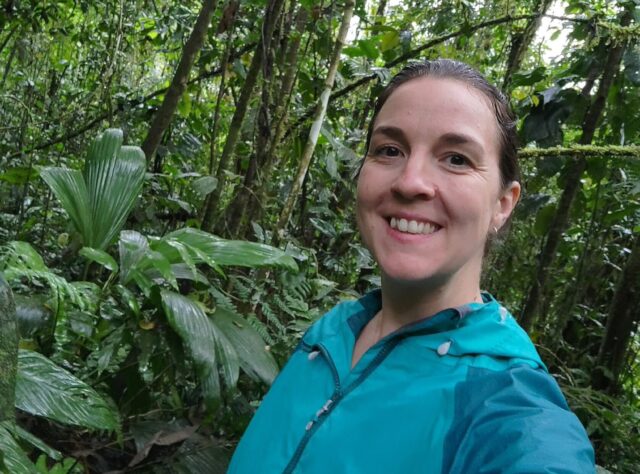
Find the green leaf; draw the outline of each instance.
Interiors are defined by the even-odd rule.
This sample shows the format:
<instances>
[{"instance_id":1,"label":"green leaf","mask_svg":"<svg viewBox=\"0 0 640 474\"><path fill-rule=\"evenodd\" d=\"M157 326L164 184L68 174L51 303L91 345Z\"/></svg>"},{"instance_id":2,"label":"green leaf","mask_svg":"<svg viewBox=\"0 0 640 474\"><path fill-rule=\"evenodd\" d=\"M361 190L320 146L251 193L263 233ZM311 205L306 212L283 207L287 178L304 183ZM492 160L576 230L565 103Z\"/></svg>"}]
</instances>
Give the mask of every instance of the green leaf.
<instances>
[{"instance_id":1,"label":"green leaf","mask_svg":"<svg viewBox=\"0 0 640 474\"><path fill-rule=\"evenodd\" d=\"M384 52L394 48L400 44L400 35L398 31L394 30L395 31L389 31L383 34L381 38L380 48L382 52Z\"/></svg>"},{"instance_id":2,"label":"green leaf","mask_svg":"<svg viewBox=\"0 0 640 474\"><path fill-rule=\"evenodd\" d=\"M278 367L273 357L266 347L266 344L259 334L240 316L219 306L214 313L213 322L222 332L233 345L238 354L241 368L250 376L256 380L260 380L268 384L272 383L278 372Z\"/></svg>"},{"instance_id":3,"label":"green leaf","mask_svg":"<svg viewBox=\"0 0 640 474\"><path fill-rule=\"evenodd\" d=\"M217 179L212 176L201 176L193 181L192 185L194 190L202 197L206 196L216 189L217 185Z\"/></svg>"},{"instance_id":4,"label":"green leaf","mask_svg":"<svg viewBox=\"0 0 640 474\"><path fill-rule=\"evenodd\" d=\"M202 441L198 444L188 441L180 447L176 453L166 460L166 464L156 464L153 472L157 474L189 474L196 473L223 474L227 472L228 460L228 454L219 447L209 441Z\"/></svg>"},{"instance_id":5,"label":"green leaf","mask_svg":"<svg viewBox=\"0 0 640 474\"><path fill-rule=\"evenodd\" d=\"M59 168L45 168L40 172L43 178L51 188L69 215L74 226L81 235L86 246L103 250L111 243L124 224L142 187L146 165L144 154L139 147L122 146L122 131L110 128L97 138L90 147L83 172Z\"/></svg>"},{"instance_id":6,"label":"green leaf","mask_svg":"<svg viewBox=\"0 0 640 474\"><path fill-rule=\"evenodd\" d=\"M12 434L12 426L10 422L6 421L0 423L0 471L10 473L31 473L37 471L34 465L29 459L27 455L15 440Z\"/></svg>"},{"instance_id":7,"label":"green leaf","mask_svg":"<svg viewBox=\"0 0 640 474\"><path fill-rule=\"evenodd\" d=\"M171 264L169 260L161 253L153 250L149 250L146 255L146 259L151 263L152 267L158 271L161 277L165 279L173 288L177 289L178 286L176 278L171 268ZM147 276L154 277L153 273L149 274L148 272Z\"/></svg>"},{"instance_id":8,"label":"green leaf","mask_svg":"<svg viewBox=\"0 0 640 474\"><path fill-rule=\"evenodd\" d=\"M189 246L193 247L210 256L218 265L227 266L237 266L252 267L273 266L282 267L294 271L298 270L295 260L281 250L264 244L242 241L226 240L200 230L189 228L182 228L167 235L163 239L172 238ZM167 251L162 253L167 255Z\"/></svg>"},{"instance_id":9,"label":"green leaf","mask_svg":"<svg viewBox=\"0 0 640 474\"><path fill-rule=\"evenodd\" d=\"M8 243L6 247L10 254L7 259L7 266L24 268L37 271L47 271L49 270L41 256L38 253L31 245L26 242L18 241L13 241Z\"/></svg>"},{"instance_id":10,"label":"green leaf","mask_svg":"<svg viewBox=\"0 0 640 474\"><path fill-rule=\"evenodd\" d=\"M18 364L18 374L16 384L16 407L31 414L47 417L61 423L80 426L92 429L109 430L119 430L119 417L112 404L108 402L91 387L64 369L56 365L46 357L38 353L20 349Z\"/></svg>"},{"instance_id":11,"label":"green leaf","mask_svg":"<svg viewBox=\"0 0 640 474\"><path fill-rule=\"evenodd\" d=\"M91 297L86 297L79 289L78 283L71 284L61 277L53 273L45 264L40 256L28 243L24 242L15 241L10 243L4 248L7 250L4 257L5 263L4 273L8 281L23 278L25 278L30 281L36 280L45 282L52 290L55 294L57 299L65 297L82 309L90 305L91 301Z\"/></svg>"},{"instance_id":12,"label":"green leaf","mask_svg":"<svg viewBox=\"0 0 640 474\"><path fill-rule=\"evenodd\" d=\"M120 270L120 280L121 284L126 285L133 277L133 272L138 264L143 260L149 249L149 244L145 236L135 231L126 230L121 232L118 246L119 250Z\"/></svg>"},{"instance_id":13,"label":"green leaf","mask_svg":"<svg viewBox=\"0 0 640 474\"><path fill-rule=\"evenodd\" d=\"M209 319L202 308L195 302L175 292L163 290L161 294L162 304L169 324L180 337L195 363L197 373L200 380L203 395L209 407L213 410L217 407L220 397L220 383L217 370L216 349L216 338L215 331Z\"/></svg>"},{"instance_id":14,"label":"green leaf","mask_svg":"<svg viewBox=\"0 0 640 474\"><path fill-rule=\"evenodd\" d=\"M373 39L367 40L359 40L357 43L359 47L364 53L367 58L374 60L380 55L380 51L377 45L377 41Z\"/></svg>"},{"instance_id":15,"label":"green leaf","mask_svg":"<svg viewBox=\"0 0 640 474\"><path fill-rule=\"evenodd\" d=\"M90 208L92 213L95 241L88 245L102 250L113 240L123 226L130 211L142 187L146 166L146 161L143 151L138 147L124 146L120 148L122 141L122 134L120 130L111 129L106 131L94 144L89 153L84 172L91 203Z\"/></svg>"},{"instance_id":16,"label":"green leaf","mask_svg":"<svg viewBox=\"0 0 640 474\"><path fill-rule=\"evenodd\" d=\"M360 57L365 56L365 53L358 47L353 46L349 46L342 49L342 53L350 57Z\"/></svg>"},{"instance_id":17,"label":"green leaf","mask_svg":"<svg viewBox=\"0 0 640 474\"><path fill-rule=\"evenodd\" d=\"M81 172L74 170L49 167L41 169L41 176L56 196L69 216L73 225L76 230L82 237L85 244L92 246L93 240L93 229L92 222L93 218L89 206L89 194Z\"/></svg>"},{"instance_id":18,"label":"green leaf","mask_svg":"<svg viewBox=\"0 0 640 474\"><path fill-rule=\"evenodd\" d=\"M136 317L140 317L140 307L136 298L134 294L130 290L123 286L118 284L114 286L115 291L119 294L122 301L126 303L127 306Z\"/></svg>"},{"instance_id":19,"label":"green leaf","mask_svg":"<svg viewBox=\"0 0 640 474\"><path fill-rule=\"evenodd\" d=\"M535 84L541 81L546 78L546 69L544 66L540 66L531 71L527 72L519 72L514 74L512 80L512 87L525 86L530 86Z\"/></svg>"},{"instance_id":20,"label":"green leaf","mask_svg":"<svg viewBox=\"0 0 640 474\"><path fill-rule=\"evenodd\" d=\"M88 247L83 247L78 253L88 259L101 265L111 272L116 273L119 269L118 265L113 257L104 251Z\"/></svg>"},{"instance_id":21,"label":"green leaf","mask_svg":"<svg viewBox=\"0 0 640 474\"><path fill-rule=\"evenodd\" d=\"M26 442L30 444L37 449L44 453L49 457L55 460L58 460L62 459L62 454L57 450L51 447L39 438L15 424L12 428L14 437L19 438Z\"/></svg>"},{"instance_id":22,"label":"green leaf","mask_svg":"<svg viewBox=\"0 0 640 474\"><path fill-rule=\"evenodd\" d=\"M15 167L9 169L0 175L0 180L15 185L23 185L39 175L39 173L37 169L33 167Z\"/></svg>"},{"instance_id":23,"label":"green leaf","mask_svg":"<svg viewBox=\"0 0 640 474\"><path fill-rule=\"evenodd\" d=\"M534 233L538 236L542 237L548 232L549 226L555 214L556 206L555 204L549 204L541 208L537 215L534 226Z\"/></svg>"}]
</instances>

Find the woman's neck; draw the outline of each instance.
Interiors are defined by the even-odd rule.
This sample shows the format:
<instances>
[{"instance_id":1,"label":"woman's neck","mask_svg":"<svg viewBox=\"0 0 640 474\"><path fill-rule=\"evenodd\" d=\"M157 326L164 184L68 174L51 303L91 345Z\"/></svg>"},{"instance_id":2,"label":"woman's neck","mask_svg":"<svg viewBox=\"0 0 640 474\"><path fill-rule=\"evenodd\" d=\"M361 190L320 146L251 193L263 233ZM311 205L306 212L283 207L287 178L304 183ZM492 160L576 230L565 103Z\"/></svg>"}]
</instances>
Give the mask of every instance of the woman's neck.
<instances>
[{"instance_id":1,"label":"woman's neck","mask_svg":"<svg viewBox=\"0 0 640 474\"><path fill-rule=\"evenodd\" d=\"M427 317L432 316L445 309L458 306L472 302L482 302L479 286L479 279L471 282L447 282L443 284L437 284L430 285L392 281L382 276L382 308L376 316L378 325L379 334L381 338L406 325Z\"/></svg>"}]
</instances>

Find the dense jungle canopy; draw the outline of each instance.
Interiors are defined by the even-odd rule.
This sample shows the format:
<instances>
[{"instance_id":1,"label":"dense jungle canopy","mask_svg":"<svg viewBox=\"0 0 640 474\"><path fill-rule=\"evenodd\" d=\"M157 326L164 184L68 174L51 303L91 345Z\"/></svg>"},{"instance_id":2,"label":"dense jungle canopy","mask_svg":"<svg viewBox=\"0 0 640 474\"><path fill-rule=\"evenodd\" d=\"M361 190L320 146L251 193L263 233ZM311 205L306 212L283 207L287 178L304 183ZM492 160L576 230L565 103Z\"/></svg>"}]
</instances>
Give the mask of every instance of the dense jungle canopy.
<instances>
[{"instance_id":1,"label":"dense jungle canopy","mask_svg":"<svg viewBox=\"0 0 640 474\"><path fill-rule=\"evenodd\" d=\"M375 96L391 75L410 60L445 57L463 60L481 71L508 95L519 117L524 192L508 236L493 246L482 284L506 305L528 331L595 445L598 464L612 472L640 473L640 339L637 332L640 315L640 24L640 0L202 0L0 0L0 272L0 472L224 472L227 460L259 401L308 325L339 300L355 297L380 283L374 263L358 238L354 215L354 181Z\"/></svg>"}]
</instances>

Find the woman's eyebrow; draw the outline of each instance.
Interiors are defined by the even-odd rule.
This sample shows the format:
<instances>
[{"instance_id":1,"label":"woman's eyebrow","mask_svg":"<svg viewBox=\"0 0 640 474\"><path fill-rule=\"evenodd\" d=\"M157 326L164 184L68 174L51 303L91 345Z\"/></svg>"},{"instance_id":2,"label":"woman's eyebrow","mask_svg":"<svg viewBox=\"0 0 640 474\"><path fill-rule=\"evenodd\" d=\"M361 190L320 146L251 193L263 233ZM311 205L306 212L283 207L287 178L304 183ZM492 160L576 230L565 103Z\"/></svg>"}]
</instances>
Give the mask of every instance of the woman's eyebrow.
<instances>
[{"instance_id":1,"label":"woman's eyebrow","mask_svg":"<svg viewBox=\"0 0 640 474\"><path fill-rule=\"evenodd\" d=\"M468 135L461 133L452 132L444 134L437 139L444 144L449 145L462 145L470 147L481 153L484 152L484 148L480 142Z\"/></svg>"},{"instance_id":2,"label":"woman's eyebrow","mask_svg":"<svg viewBox=\"0 0 640 474\"><path fill-rule=\"evenodd\" d=\"M382 134L390 138L395 140L404 142L406 139L405 135L402 129L398 127L392 126L378 126L373 131L372 136L378 134Z\"/></svg>"}]
</instances>

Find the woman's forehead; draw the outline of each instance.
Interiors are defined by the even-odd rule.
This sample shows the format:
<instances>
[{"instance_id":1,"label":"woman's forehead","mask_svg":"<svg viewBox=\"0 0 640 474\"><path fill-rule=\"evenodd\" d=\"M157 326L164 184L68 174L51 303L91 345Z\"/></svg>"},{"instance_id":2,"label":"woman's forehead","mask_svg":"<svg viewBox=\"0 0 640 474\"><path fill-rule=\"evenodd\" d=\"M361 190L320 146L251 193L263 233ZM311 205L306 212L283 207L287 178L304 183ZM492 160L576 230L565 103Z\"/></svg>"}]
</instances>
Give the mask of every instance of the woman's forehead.
<instances>
[{"instance_id":1,"label":"woman's forehead","mask_svg":"<svg viewBox=\"0 0 640 474\"><path fill-rule=\"evenodd\" d=\"M419 77L411 80L399 86L387 99L375 120L373 131L391 127L404 128L409 127L441 133L467 135L475 136L483 141L490 141L498 145L499 139L499 128L491 102L485 94L471 85L457 79L447 78Z\"/></svg>"}]
</instances>

